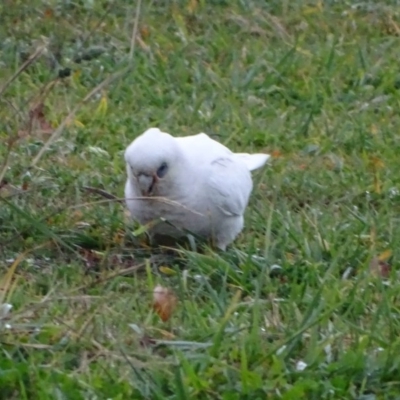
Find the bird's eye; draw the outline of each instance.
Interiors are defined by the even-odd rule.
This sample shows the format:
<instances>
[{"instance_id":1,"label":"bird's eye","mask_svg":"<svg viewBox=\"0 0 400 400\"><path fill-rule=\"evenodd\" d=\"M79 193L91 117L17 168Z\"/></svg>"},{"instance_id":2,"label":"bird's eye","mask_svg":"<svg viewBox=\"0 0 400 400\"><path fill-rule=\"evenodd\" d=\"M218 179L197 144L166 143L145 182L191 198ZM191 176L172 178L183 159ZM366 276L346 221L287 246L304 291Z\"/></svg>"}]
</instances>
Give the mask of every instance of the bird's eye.
<instances>
[{"instance_id":1,"label":"bird's eye","mask_svg":"<svg viewBox=\"0 0 400 400\"><path fill-rule=\"evenodd\" d=\"M167 164L166 163L162 163L162 164L158 169L156 173L158 178L162 178L166 175L168 168Z\"/></svg>"}]
</instances>

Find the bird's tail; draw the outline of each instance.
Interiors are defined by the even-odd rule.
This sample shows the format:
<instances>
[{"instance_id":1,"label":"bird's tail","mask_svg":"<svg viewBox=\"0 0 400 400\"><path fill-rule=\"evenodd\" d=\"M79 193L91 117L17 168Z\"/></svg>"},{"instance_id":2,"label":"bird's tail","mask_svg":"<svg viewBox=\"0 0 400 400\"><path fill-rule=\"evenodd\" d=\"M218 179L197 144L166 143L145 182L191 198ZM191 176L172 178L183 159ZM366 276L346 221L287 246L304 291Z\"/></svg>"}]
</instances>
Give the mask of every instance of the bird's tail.
<instances>
[{"instance_id":1,"label":"bird's tail","mask_svg":"<svg viewBox=\"0 0 400 400\"><path fill-rule=\"evenodd\" d=\"M250 172L251 171L255 170L261 167L267 162L270 157L270 155L266 154L256 154L240 153L236 153L236 157L237 155L246 165Z\"/></svg>"}]
</instances>

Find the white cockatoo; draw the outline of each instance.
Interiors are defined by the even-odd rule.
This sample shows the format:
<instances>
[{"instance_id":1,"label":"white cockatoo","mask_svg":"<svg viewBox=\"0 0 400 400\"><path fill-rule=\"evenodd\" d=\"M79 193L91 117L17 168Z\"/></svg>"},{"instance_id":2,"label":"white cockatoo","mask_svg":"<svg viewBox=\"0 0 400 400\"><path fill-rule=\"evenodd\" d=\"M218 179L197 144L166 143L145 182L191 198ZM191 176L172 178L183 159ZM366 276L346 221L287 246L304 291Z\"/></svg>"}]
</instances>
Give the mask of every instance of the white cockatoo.
<instances>
[{"instance_id":1,"label":"white cockatoo","mask_svg":"<svg viewBox=\"0 0 400 400\"><path fill-rule=\"evenodd\" d=\"M266 154L256 154L234 153L224 146L203 133L184 137L174 137L156 128L150 128L132 142L125 151L125 159L127 166L127 179L125 189L126 204L133 218L143 225L149 224L149 234L168 236L178 238L191 233L211 240L218 247L223 250L233 241L243 228L244 222L243 215L246 208L253 185L251 175L251 171L263 166L270 156Z\"/></svg>"}]
</instances>

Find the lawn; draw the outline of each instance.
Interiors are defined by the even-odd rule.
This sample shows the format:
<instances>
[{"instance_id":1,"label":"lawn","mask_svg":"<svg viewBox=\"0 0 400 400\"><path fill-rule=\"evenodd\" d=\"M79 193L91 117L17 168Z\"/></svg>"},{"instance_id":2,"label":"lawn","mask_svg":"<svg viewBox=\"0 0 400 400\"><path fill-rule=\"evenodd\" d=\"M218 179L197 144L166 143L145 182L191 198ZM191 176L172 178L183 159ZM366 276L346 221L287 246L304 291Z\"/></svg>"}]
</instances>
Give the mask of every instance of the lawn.
<instances>
[{"instance_id":1,"label":"lawn","mask_svg":"<svg viewBox=\"0 0 400 400\"><path fill-rule=\"evenodd\" d=\"M0 399L288 399L397 399L400 394L400 290L398 267L400 232L400 68L400 9L393 2L220 0L126 1L3 0L0 5ZM254 189L246 215L245 229L225 253L201 243L172 250L149 247L144 228L131 223L121 199L125 181L124 148L151 125L178 136L206 132L235 151L272 153L269 165L253 174ZM163 321L153 303L153 291L160 284L174 295L176 306Z\"/></svg>"}]
</instances>

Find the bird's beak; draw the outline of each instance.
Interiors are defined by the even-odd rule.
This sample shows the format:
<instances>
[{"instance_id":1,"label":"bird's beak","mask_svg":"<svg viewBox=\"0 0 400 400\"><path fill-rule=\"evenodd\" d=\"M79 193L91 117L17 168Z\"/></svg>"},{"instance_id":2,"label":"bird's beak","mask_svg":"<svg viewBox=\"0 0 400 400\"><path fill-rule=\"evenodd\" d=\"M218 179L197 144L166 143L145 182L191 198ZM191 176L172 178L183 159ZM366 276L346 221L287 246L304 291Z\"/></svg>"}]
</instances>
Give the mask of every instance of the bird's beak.
<instances>
[{"instance_id":1,"label":"bird's beak","mask_svg":"<svg viewBox=\"0 0 400 400\"><path fill-rule=\"evenodd\" d=\"M140 174L137 176L137 180L139 188L143 196L151 196L155 185L157 181L157 179L156 175L152 175L152 176L144 174Z\"/></svg>"}]
</instances>

